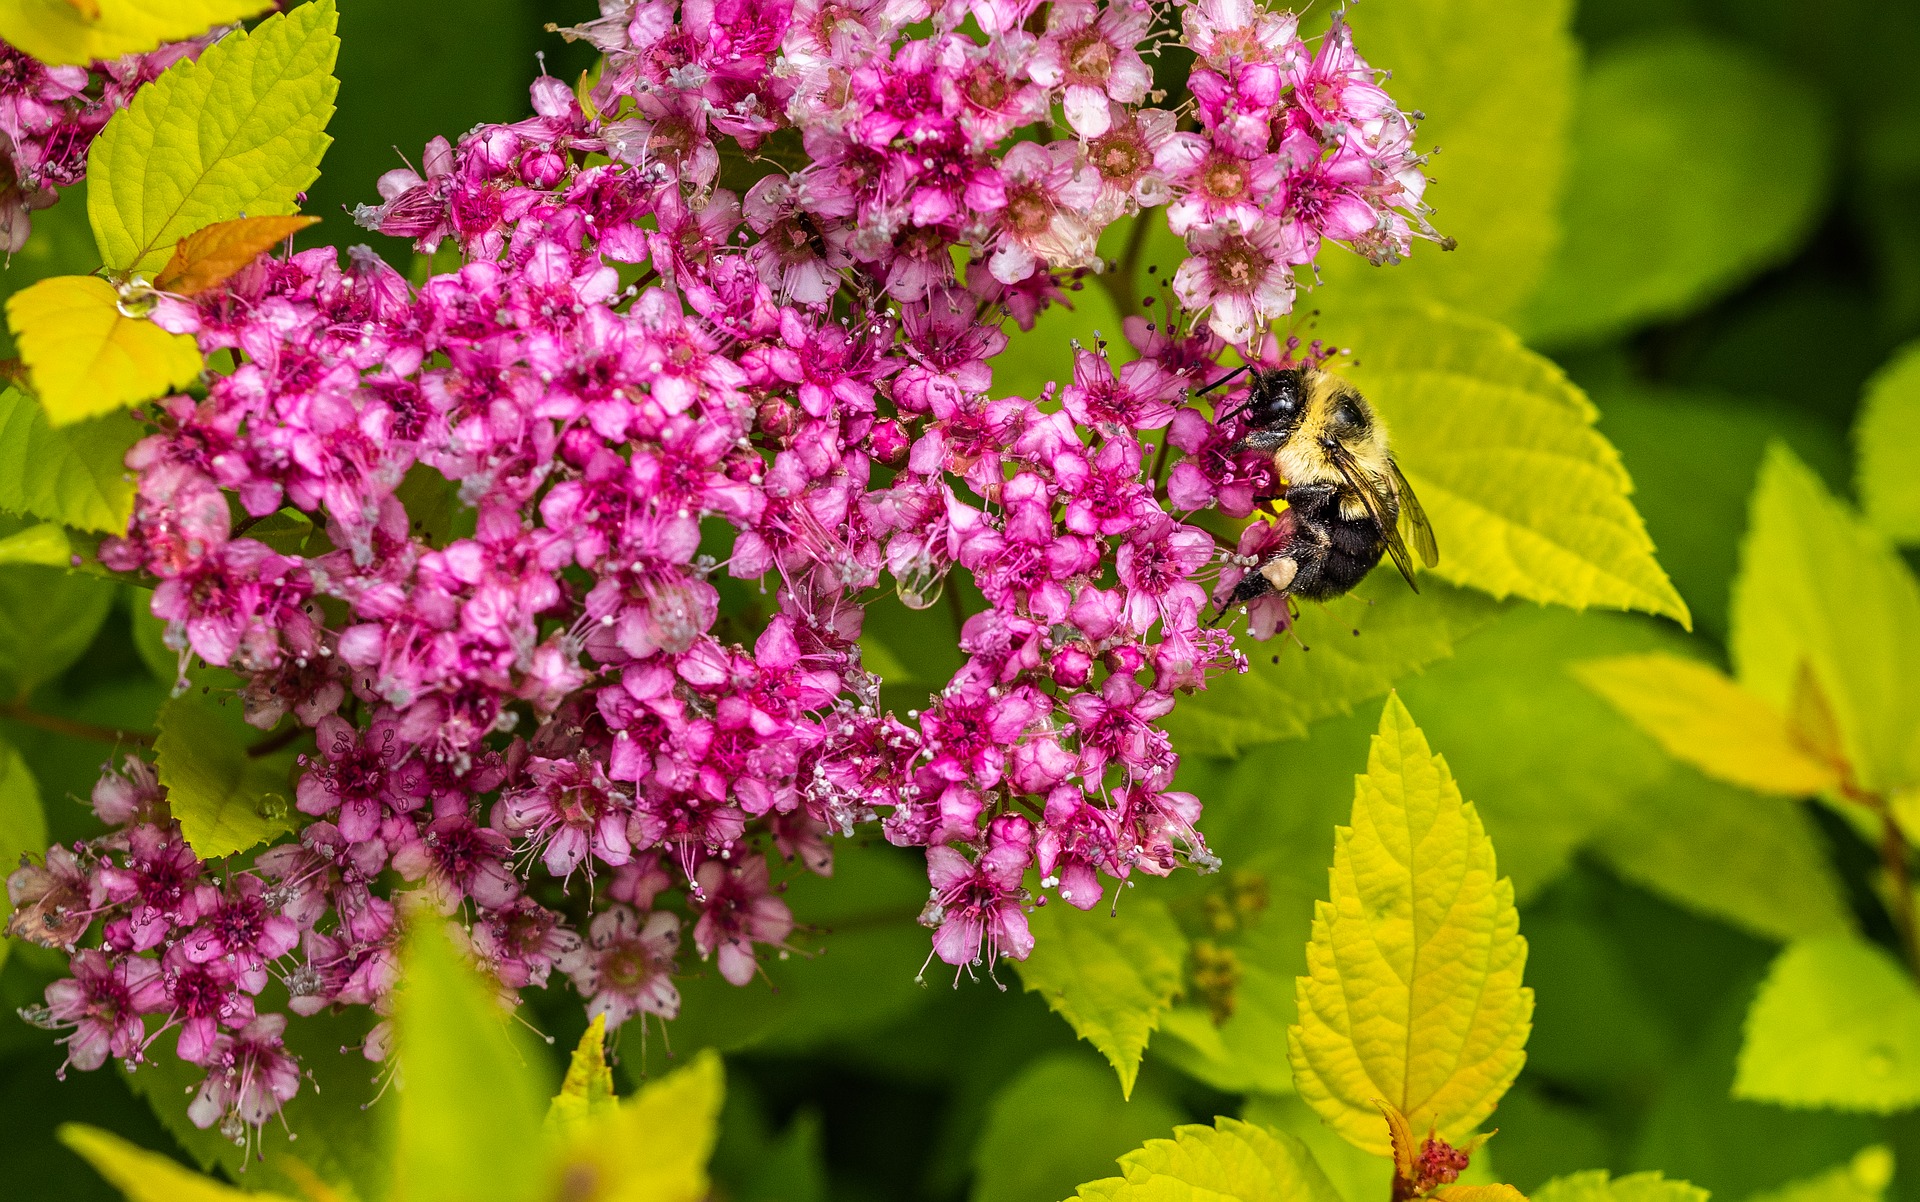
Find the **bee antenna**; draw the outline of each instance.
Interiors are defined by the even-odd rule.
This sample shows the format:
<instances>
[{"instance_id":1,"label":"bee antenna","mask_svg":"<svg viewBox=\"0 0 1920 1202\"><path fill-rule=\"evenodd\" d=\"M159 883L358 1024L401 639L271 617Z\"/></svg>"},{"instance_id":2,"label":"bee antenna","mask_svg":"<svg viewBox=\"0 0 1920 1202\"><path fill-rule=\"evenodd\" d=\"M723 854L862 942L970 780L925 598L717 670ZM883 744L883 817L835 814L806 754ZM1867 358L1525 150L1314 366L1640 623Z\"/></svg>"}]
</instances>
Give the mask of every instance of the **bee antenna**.
<instances>
[{"instance_id":1,"label":"bee antenna","mask_svg":"<svg viewBox=\"0 0 1920 1202\"><path fill-rule=\"evenodd\" d=\"M1210 384L1198 390L1197 395L1204 394L1229 382L1248 370L1248 365L1243 365Z\"/></svg>"}]
</instances>

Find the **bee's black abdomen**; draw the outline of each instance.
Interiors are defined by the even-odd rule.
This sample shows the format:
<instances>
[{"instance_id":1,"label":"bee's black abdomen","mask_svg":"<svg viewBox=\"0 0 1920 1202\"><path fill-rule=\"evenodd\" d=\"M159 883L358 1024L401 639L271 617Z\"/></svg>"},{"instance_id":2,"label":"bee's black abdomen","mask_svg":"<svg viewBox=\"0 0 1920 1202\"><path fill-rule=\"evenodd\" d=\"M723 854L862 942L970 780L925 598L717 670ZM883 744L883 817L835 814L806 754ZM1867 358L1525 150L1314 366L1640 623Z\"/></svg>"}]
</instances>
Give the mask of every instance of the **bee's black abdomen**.
<instances>
[{"instance_id":1,"label":"bee's black abdomen","mask_svg":"<svg viewBox=\"0 0 1920 1202\"><path fill-rule=\"evenodd\" d=\"M1324 551L1311 574L1303 569L1292 590L1293 594L1312 600L1323 600L1349 592L1379 563L1384 553L1385 543L1377 526L1368 518L1356 519L1333 518L1321 524L1328 538Z\"/></svg>"}]
</instances>

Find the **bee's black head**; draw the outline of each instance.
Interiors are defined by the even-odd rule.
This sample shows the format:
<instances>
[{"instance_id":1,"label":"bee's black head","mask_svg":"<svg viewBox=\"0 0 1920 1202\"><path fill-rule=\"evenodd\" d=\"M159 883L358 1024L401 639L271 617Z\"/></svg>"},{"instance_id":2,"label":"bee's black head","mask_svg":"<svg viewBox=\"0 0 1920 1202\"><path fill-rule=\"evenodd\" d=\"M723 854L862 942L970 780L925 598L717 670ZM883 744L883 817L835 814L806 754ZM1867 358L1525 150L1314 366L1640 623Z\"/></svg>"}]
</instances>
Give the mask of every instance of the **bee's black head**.
<instances>
[{"instance_id":1,"label":"bee's black head","mask_svg":"<svg viewBox=\"0 0 1920 1202\"><path fill-rule=\"evenodd\" d=\"M1304 373L1297 369L1254 370L1248 399L1240 412L1250 431L1236 446L1240 449L1254 448L1271 449L1284 443L1298 424L1305 407Z\"/></svg>"}]
</instances>

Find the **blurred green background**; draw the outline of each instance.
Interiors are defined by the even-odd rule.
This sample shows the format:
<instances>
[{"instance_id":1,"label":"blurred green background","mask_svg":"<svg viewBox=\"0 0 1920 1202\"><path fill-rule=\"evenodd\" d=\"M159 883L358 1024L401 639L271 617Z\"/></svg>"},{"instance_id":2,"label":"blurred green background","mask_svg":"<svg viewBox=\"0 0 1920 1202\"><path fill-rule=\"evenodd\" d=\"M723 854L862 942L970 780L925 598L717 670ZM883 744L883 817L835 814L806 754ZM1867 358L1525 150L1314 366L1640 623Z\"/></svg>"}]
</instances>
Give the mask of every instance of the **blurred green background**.
<instances>
[{"instance_id":1,"label":"blurred green background","mask_svg":"<svg viewBox=\"0 0 1920 1202\"><path fill-rule=\"evenodd\" d=\"M1396 72L1395 95L1429 113L1435 220L1462 248L1381 273L1329 261L1324 300L1423 293L1507 322L1588 390L1628 468L1661 559L1695 614L1694 634L1659 619L1493 604L1434 584L1429 595L1458 619L1400 693L1481 809L1520 894L1538 1008L1527 1070L1496 1116L1495 1170L1525 1191L1566 1170L1659 1168L1731 1202L1759 1198L1886 1143L1900 1164L1891 1194L1920 1201L1920 1116L1868 1117L1736 1103L1727 1096L1747 1001L1783 940L1849 927L1891 940L1873 889L1874 849L1822 807L1740 794L1675 764L1567 676L1567 662L1620 651L1680 647L1723 663L1729 590L1757 466L1769 440L1783 439L1843 497L1854 496L1854 415L1874 375L1920 334L1920 5L1907 0L1585 0L1365 0L1349 14L1363 54ZM1228 761L1190 754L1182 782L1207 801L1207 829L1230 871L1164 889L1190 935L1234 950L1245 967L1232 1019L1216 1027L1193 1005L1155 1039L1131 1102L1121 1101L1108 1068L1004 966L994 981L914 984L927 936L913 922L926 888L914 859L881 846L843 850L835 880L795 885L795 913L833 932L822 955L773 967L779 993L691 981L672 1052L714 1043L729 1052L729 1100L716 1172L728 1199L1054 1199L1109 1171L1113 1157L1179 1122L1244 1112L1321 1139L1286 1090L1284 1034L1309 916L1377 714L1374 702ZM430 137L523 115L537 51L564 78L591 65L588 50L540 31L594 17L592 0L341 0L341 94L325 171L307 206L338 245L370 240L341 213ZM62 1052L13 1016L58 966L22 947L0 973L0 1160L14 1198L110 1198L108 1188L49 1138L58 1121L80 1118L187 1155L114 1070L52 1079ZM0 572L3 621L99 605L93 643L53 680L17 679L43 711L142 729L166 689L138 654L127 595L52 605L59 576L19 567ZM73 835L103 747L0 721L40 782L56 837ZM44 215L3 286L92 264L82 206L71 199ZM1022 340L1013 371L1058 375L1067 326L1101 325L1101 298L1088 291L1080 310ZM915 678L950 671L902 612L875 614L874 630ZM559 987L534 1005L563 1049L582 1029L576 1000ZM665 1052L628 1039L622 1071L632 1077Z\"/></svg>"}]
</instances>

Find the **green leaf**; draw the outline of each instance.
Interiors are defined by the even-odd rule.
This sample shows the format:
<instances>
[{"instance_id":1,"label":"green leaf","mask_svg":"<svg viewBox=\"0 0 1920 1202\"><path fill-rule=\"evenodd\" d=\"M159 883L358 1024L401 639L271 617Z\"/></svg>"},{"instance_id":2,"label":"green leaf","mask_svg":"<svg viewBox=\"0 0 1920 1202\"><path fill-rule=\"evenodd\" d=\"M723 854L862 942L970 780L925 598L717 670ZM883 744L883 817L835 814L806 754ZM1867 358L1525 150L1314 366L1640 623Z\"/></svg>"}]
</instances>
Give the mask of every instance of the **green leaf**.
<instances>
[{"instance_id":1,"label":"green leaf","mask_svg":"<svg viewBox=\"0 0 1920 1202\"><path fill-rule=\"evenodd\" d=\"M1785 258L1805 237L1824 205L1830 171L1830 130L1818 96L1793 75L1734 45L1676 32L1614 50L1595 62L1587 77L1574 124L1572 162L1562 219L1565 239L1520 323L1530 340L1545 344L1594 343L1644 323L1688 313L1754 273Z\"/></svg>"},{"instance_id":2,"label":"green leaf","mask_svg":"<svg viewBox=\"0 0 1920 1202\"><path fill-rule=\"evenodd\" d=\"M1778 940L1848 933L1854 923L1843 885L1830 862L1821 830L1799 801L1748 793L1711 780L1677 764L1667 779L1634 795L1601 829L1594 849L1616 873L1693 911L1721 919L1764 938Z\"/></svg>"},{"instance_id":3,"label":"green leaf","mask_svg":"<svg viewBox=\"0 0 1920 1202\"><path fill-rule=\"evenodd\" d=\"M1129 1101L1114 1096L1105 1068L1086 1054L1076 1051L1051 1053L1029 1064L994 1096L988 1110L985 1127L973 1150L974 1183L970 1202L1020 1202L1068 1197L1079 1183L1107 1170L1122 1154L1174 1128L1184 1117L1171 1103L1146 1087Z\"/></svg>"},{"instance_id":4,"label":"green leaf","mask_svg":"<svg viewBox=\"0 0 1920 1202\"><path fill-rule=\"evenodd\" d=\"M164 44L197 36L211 29L256 15L272 6L269 0L86 0L0 0L0 38L49 64L80 65L151 51Z\"/></svg>"},{"instance_id":5,"label":"green leaf","mask_svg":"<svg viewBox=\"0 0 1920 1202\"><path fill-rule=\"evenodd\" d=\"M1816 758L1793 734L1784 713L1711 666L1683 656L1655 652L1586 661L1574 666L1575 675L1674 756L1718 780L1757 791L1792 797L1813 796L1839 785L1835 767Z\"/></svg>"},{"instance_id":6,"label":"green leaf","mask_svg":"<svg viewBox=\"0 0 1920 1202\"><path fill-rule=\"evenodd\" d=\"M241 1191L188 1170L164 1154L146 1150L102 1129L70 1122L59 1127L60 1140L85 1159L132 1202L291 1202L284 1195Z\"/></svg>"},{"instance_id":7,"label":"green leaf","mask_svg":"<svg viewBox=\"0 0 1920 1202\"><path fill-rule=\"evenodd\" d=\"M1920 341L1904 347L1869 381L1854 435L1859 452L1857 489L1870 522L1891 538L1902 543L1920 543Z\"/></svg>"},{"instance_id":8,"label":"green leaf","mask_svg":"<svg viewBox=\"0 0 1920 1202\"><path fill-rule=\"evenodd\" d=\"M25 564L65 568L73 565L73 549L64 527L56 523L41 523L0 539L0 565L14 565Z\"/></svg>"},{"instance_id":9,"label":"green leaf","mask_svg":"<svg viewBox=\"0 0 1920 1202\"><path fill-rule=\"evenodd\" d=\"M1555 1178L1533 1192L1532 1202L1708 1202L1708 1193L1685 1182L1667 1180L1659 1172L1644 1172L1613 1178L1604 1170L1590 1170Z\"/></svg>"},{"instance_id":10,"label":"green leaf","mask_svg":"<svg viewBox=\"0 0 1920 1202\"><path fill-rule=\"evenodd\" d=\"M605 1055L606 1029L605 1014L595 1016L573 1052L560 1092L552 1099L546 1117L547 1130L571 1130L588 1120L614 1108L617 1102L612 1074Z\"/></svg>"},{"instance_id":11,"label":"green leaf","mask_svg":"<svg viewBox=\"0 0 1920 1202\"><path fill-rule=\"evenodd\" d=\"M1503 597L1510 595L1577 608L1639 609L1689 623L1687 607L1654 558L1654 548L1628 496L1633 487L1614 448L1592 427L1598 412L1554 364L1525 349L1511 331L1491 322L1427 305L1386 307L1359 314L1341 314L1333 333L1353 349L1357 362L1342 371L1377 405L1391 430L1397 459L1432 520L1441 550L1437 576Z\"/></svg>"},{"instance_id":12,"label":"green leaf","mask_svg":"<svg viewBox=\"0 0 1920 1202\"><path fill-rule=\"evenodd\" d=\"M535 1152L542 1146L542 1086L537 1055L518 1035L499 1003L499 991L464 963L443 929L444 921L422 907L410 916L394 1017L394 1038L401 1076L395 1108L393 1197L411 1202L469 1202L473 1199L513 1202L534 1197L541 1185L544 1167Z\"/></svg>"},{"instance_id":13,"label":"green leaf","mask_svg":"<svg viewBox=\"0 0 1920 1202\"><path fill-rule=\"evenodd\" d=\"M783 898L817 930L818 945L799 954L769 958L761 964L769 981L736 988L711 970L677 980L683 1003L669 1035L676 1055L709 1046L728 1053L745 1048L790 1051L808 1050L830 1040L857 1038L927 1003L928 993L914 978L928 952L928 932L915 921L927 898L926 872L917 857L876 840L864 847L850 841L835 841L831 878L796 871ZM625 1054L632 1063L647 1063L642 1024L634 1021L621 1029ZM802 946L805 938L797 931L791 942Z\"/></svg>"},{"instance_id":14,"label":"green leaf","mask_svg":"<svg viewBox=\"0 0 1920 1202\"><path fill-rule=\"evenodd\" d=\"M1810 672L1838 728L1841 746L1860 787L1882 792L1920 780L1920 588L1887 539L1848 512L1791 452L1776 444L1769 450L1752 503L1750 526L1741 550L1741 571L1734 588L1731 656L1740 684L1790 714L1805 670Z\"/></svg>"},{"instance_id":15,"label":"green leaf","mask_svg":"<svg viewBox=\"0 0 1920 1202\"><path fill-rule=\"evenodd\" d=\"M709 1196L707 1164L714 1147L726 1080L720 1057L710 1049L697 1054L686 1067L648 1085L642 1091L573 1132L549 1178L568 1185L581 1181L596 1183L595 1197L643 1202L701 1202ZM495 1187L483 1196L494 1198L515 1197ZM524 1148L508 1151L528 1160Z\"/></svg>"},{"instance_id":16,"label":"green leaf","mask_svg":"<svg viewBox=\"0 0 1920 1202\"><path fill-rule=\"evenodd\" d=\"M1886 1145L1876 1144L1862 1149L1847 1163L1815 1176L1795 1181L1775 1189L1751 1196L1747 1202L1880 1202L1893 1180L1895 1165L1894 1155Z\"/></svg>"},{"instance_id":17,"label":"green leaf","mask_svg":"<svg viewBox=\"0 0 1920 1202\"><path fill-rule=\"evenodd\" d=\"M139 91L126 109L116 113L88 152L89 213L107 267L151 276L166 264L180 240L208 225L237 218L288 215L296 210L298 197L317 177L338 84L332 73L338 46L333 0L317 0L286 13L272 15L249 32L225 38L194 61L181 63Z\"/></svg>"},{"instance_id":18,"label":"green leaf","mask_svg":"<svg viewBox=\"0 0 1920 1202\"><path fill-rule=\"evenodd\" d=\"M1402 1111L1414 1129L1433 1128L1456 1145L1491 1112L1522 1066L1534 997L1521 983L1526 954L1510 881L1498 877L1493 848L1472 805L1465 802L1444 760L1435 755L1397 695L1389 696L1364 776L1358 778L1351 825L1337 830L1329 902L1317 902L1307 972L1298 985L1299 1023L1289 1031L1289 1050L1299 1094L1350 1143L1385 1156L1392 1148L1376 1100Z\"/></svg>"},{"instance_id":19,"label":"green leaf","mask_svg":"<svg viewBox=\"0 0 1920 1202\"><path fill-rule=\"evenodd\" d=\"M116 586L100 578L45 566L19 565L0 567L0 692L11 698L23 698L44 683L61 675L86 651L110 611Z\"/></svg>"},{"instance_id":20,"label":"green leaf","mask_svg":"<svg viewBox=\"0 0 1920 1202\"><path fill-rule=\"evenodd\" d=\"M290 829L286 762L250 756L235 723L223 715L217 704L195 693L169 701L161 710L156 744L158 779L167 788L170 807L188 844L201 859L213 859L246 850Z\"/></svg>"},{"instance_id":21,"label":"green leaf","mask_svg":"<svg viewBox=\"0 0 1920 1202\"><path fill-rule=\"evenodd\" d=\"M126 532L133 505L135 487L123 462L126 453L145 431L129 416L119 413L54 429L39 404L15 389L0 390L0 508L80 529L118 535Z\"/></svg>"},{"instance_id":22,"label":"green leaf","mask_svg":"<svg viewBox=\"0 0 1920 1202\"><path fill-rule=\"evenodd\" d=\"M1744 528L1754 482L1770 440L1783 439L1828 481L1845 481L1852 469L1852 454L1830 423L1796 402L1611 384L1593 394L1602 414L1598 428L1618 447L1635 484L1634 500L1659 551L1659 561L1687 602L1697 630L1726 643L1730 589L1738 567L1738 544L1727 531Z\"/></svg>"},{"instance_id":23,"label":"green leaf","mask_svg":"<svg viewBox=\"0 0 1920 1202\"><path fill-rule=\"evenodd\" d=\"M1577 70L1577 50L1567 28L1572 5L1566 0L1373 0L1350 15L1357 47L1373 67L1392 70L1392 94L1401 107L1425 112L1416 145L1423 150L1440 149L1429 167L1435 179L1427 194L1436 227L1459 243L1452 253L1418 241L1409 262L1377 269L1358 256L1330 246L1318 262L1329 289L1318 301L1337 314L1359 299L1420 294L1488 317L1507 318L1533 291L1559 238L1558 219L1566 164L1566 140Z\"/></svg>"},{"instance_id":24,"label":"green leaf","mask_svg":"<svg viewBox=\"0 0 1920 1202\"><path fill-rule=\"evenodd\" d=\"M106 414L185 386L197 379L203 363L197 345L191 335L171 333L144 319L124 315L114 286L93 276L63 276L41 281L14 294L6 302L7 318L50 426L60 427Z\"/></svg>"},{"instance_id":25,"label":"green leaf","mask_svg":"<svg viewBox=\"0 0 1920 1202\"><path fill-rule=\"evenodd\" d=\"M1278 637L1266 646L1248 646L1249 672L1220 677L1176 707L1162 723L1185 754L1234 755L1246 747L1279 739L1307 737L1309 723L1351 711L1354 704L1383 695L1396 681L1454 653L1455 644L1498 614L1498 606L1479 594L1437 586L1413 594L1395 570L1373 572L1352 594L1302 609L1293 632L1300 642Z\"/></svg>"},{"instance_id":26,"label":"green leaf","mask_svg":"<svg viewBox=\"0 0 1920 1202\"><path fill-rule=\"evenodd\" d=\"M20 753L11 746L0 743L0 874L11 874L28 854L41 855L48 846L48 832L38 784ZM3 934L13 908L4 890L0 888L0 967L4 967L12 941Z\"/></svg>"},{"instance_id":27,"label":"green leaf","mask_svg":"<svg viewBox=\"0 0 1920 1202\"><path fill-rule=\"evenodd\" d=\"M1029 918L1036 944L1030 957L1016 964L1025 990L1040 992L1051 1008L1106 1057L1119 1076L1123 1096L1130 1096L1147 1043L1168 1006L1181 990L1188 942L1163 902L1154 897L1127 895L1113 912L1104 903L1082 912L1061 902L1038 909Z\"/></svg>"},{"instance_id":28,"label":"green leaf","mask_svg":"<svg viewBox=\"0 0 1920 1202\"><path fill-rule=\"evenodd\" d=\"M1223 1116L1213 1126L1187 1125L1175 1128L1171 1139L1154 1139L1119 1159L1122 1176L1083 1184L1074 1198L1102 1202L1197 1202L1201 1199L1241 1202L1341 1202L1338 1194L1303 1143L1294 1137Z\"/></svg>"},{"instance_id":29,"label":"green leaf","mask_svg":"<svg viewBox=\"0 0 1920 1202\"><path fill-rule=\"evenodd\" d=\"M1884 1144L1873 1144L1859 1150L1849 1161L1819 1173L1749 1196L1746 1202L1880 1202L1894 1178L1895 1160L1892 1150Z\"/></svg>"},{"instance_id":30,"label":"green leaf","mask_svg":"<svg viewBox=\"0 0 1920 1202\"><path fill-rule=\"evenodd\" d=\"M1920 1104L1920 990L1893 957L1879 947L1852 937L1809 939L1792 944L1777 958L1751 1007L1733 1086L1734 1097L1791 1106L1888 1113Z\"/></svg>"}]
</instances>

